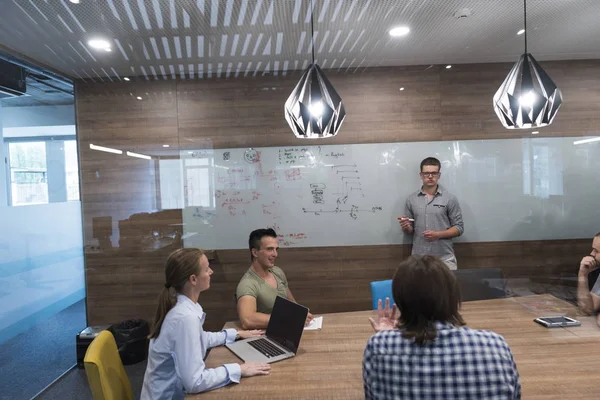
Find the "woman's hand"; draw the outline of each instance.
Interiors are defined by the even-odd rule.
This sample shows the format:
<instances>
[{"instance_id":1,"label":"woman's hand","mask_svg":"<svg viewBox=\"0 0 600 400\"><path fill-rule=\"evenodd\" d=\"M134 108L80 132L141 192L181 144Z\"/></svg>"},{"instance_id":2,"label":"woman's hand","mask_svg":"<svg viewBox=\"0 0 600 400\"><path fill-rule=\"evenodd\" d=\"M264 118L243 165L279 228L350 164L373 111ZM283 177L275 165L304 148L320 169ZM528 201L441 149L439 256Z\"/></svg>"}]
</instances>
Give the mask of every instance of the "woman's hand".
<instances>
[{"instance_id":1,"label":"woman's hand","mask_svg":"<svg viewBox=\"0 0 600 400\"><path fill-rule=\"evenodd\" d=\"M313 315L309 312L307 315L306 321L305 322L305 326L308 326L313 319L314 319Z\"/></svg>"},{"instance_id":2,"label":"woman's hand","mask_svg":"<svg viewBox=\"0 0 600 400\"><path fill-rule=\"evenodd\" d=\"M268 375L271 367L269 364L263 363L250 362L246 363L240 365L241 369L241 377L249 377L259 375Z\"/></svg>"},{"instance_id":3,"label":"woman's hand","mask_svg":"<svg viewBox=\"0 0 600 400\"><path fill-rule=\"evenodd\" d=\"M378 312L377 319L369 318L369 320L373 328L377 332L387 330L395 329L398 323L396 314L397 308L395 303L391 309L390 307L390 299L386 297L385 304L385 308L382 308L382 303L381 298L378 302Z\"/></svg>"},{"instance_id":4,"label":"woman's hand","mask_svg":"<svg viewBox=\"0 0 600 400\"><path fill-rule=\"evenodd\" d=\"M265 334L265 330L241 330L237 332L237 334L238 338L243 339L262 336Z\"/></svg>"}]
</instances>

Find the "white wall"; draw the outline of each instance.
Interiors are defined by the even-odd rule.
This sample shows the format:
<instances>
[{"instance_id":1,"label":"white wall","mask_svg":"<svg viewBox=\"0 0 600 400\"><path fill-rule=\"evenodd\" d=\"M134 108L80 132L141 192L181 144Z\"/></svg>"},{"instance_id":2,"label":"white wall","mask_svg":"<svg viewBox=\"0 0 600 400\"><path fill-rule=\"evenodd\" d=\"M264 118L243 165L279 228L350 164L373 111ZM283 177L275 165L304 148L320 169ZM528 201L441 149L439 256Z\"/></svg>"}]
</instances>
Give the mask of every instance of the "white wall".
<instances>
[{"instance_id":1,"label":"white wall","mask_svg":"<svg viewBox=\"0 0 600 400\"><path fill-rule=\"evenodd\" d=\"M41 136L75 136L76 132L75 125L55 125L53 126L39 126L17 127L4 127L4 138L10 138L32 137Z\"/></svg>"},{"instance_id":2,"label":"white wall","mask_svg":"<svg viewBox=\"0 0 600 400\"><path fill-rule=\"evenodd\" d=\"M3 118L3 124L4 128L19 127L47 126L66 125L75 125L75 114L74 105L65 105L63 106L43 106L21 107L15 107L5 108L5 112Z\"/></svg>"}]
</instances>

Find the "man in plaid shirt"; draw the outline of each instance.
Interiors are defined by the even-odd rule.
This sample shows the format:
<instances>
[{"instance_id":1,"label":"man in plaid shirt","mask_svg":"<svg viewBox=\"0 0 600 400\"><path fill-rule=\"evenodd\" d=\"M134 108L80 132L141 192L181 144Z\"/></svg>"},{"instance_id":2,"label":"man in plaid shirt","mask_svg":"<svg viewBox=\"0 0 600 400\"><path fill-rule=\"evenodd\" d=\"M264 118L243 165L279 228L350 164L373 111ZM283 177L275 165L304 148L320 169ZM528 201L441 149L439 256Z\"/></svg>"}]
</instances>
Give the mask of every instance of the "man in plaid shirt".
<instances>
[{"instance_id":1,"label":"man in plaid shirt","mask_svg":"<svg viewBox=\"0 0 600 400\"><path fill-rule=\"evenodd\" d=\"M455 276L438 257L414 255L400 264L392 283L392 291L395 303L391 310L387 298L384 310L380 299L377 319L370 318L370 322L377 333L368 340L363 359L363 380L366 399L520 399L521 389L518 371L509 347L503 338L494 332L467 328L459 312L460 298L458 285ZM395 316L397 310L401 311L399 318Z\"/></svg>"}]
</instances>

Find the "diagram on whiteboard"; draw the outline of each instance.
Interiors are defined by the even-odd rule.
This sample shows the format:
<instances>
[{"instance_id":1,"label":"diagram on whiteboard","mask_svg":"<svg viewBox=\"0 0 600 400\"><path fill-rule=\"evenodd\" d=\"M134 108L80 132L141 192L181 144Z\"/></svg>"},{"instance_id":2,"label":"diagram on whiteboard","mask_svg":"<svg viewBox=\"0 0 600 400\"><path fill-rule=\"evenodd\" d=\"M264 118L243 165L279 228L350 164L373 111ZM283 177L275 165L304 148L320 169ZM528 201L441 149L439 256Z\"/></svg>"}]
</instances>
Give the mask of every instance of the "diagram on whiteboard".
<instances>
[{"instance_id":1,"label":"diagram on whiteboard","mask_svg":"<svg viewBox=\"0 0 600 400\"><path fill-rule=\"evenodd\" d=\"M194 207L191 213L185 210L186 228L197 241L197 245L207 247L206 242L215 242L207 248L218 248L222 241L243 244L247 239L246 235L253 229L271 227L277 231L281 246L297 246L308 245L322 233L320 225L324 223L346 232L356 231L358 222L382 212L386 206L376 194L375 182L369 179L368 166L363 160L353 160L352 151L346 146L305 146L301 147L231 149L215 150L192 153L193 166L211 165L212 181L203 185L211 190L207 195L214 201L214 207ZM205 162L199 159L211 157ZM203 186L199 182L196 187Z\"/></svg>"},{"instance_id":2,"label":"diagram on whiteboard","mask_svg":"<svg viewBox=\"0 0 600 400\"><path fill-rule=\"evenodd\" d=\"M369 208L362 207L353 203L353 200L366 197L363 192L360 174L356 164L343 164L329 166L335 173L332 187L337 185L337 189L332 193L335 197L335 204L327 204L325 197L327 186L325 183L311 183L309 186L314 204L323 205L320 207L302 207L302 212L316 215L329 214L327 213L348 215L353 219L357 219L360 213L373 213L384 210L382 206L374 205Z\"/></svg>"}]
</instances>

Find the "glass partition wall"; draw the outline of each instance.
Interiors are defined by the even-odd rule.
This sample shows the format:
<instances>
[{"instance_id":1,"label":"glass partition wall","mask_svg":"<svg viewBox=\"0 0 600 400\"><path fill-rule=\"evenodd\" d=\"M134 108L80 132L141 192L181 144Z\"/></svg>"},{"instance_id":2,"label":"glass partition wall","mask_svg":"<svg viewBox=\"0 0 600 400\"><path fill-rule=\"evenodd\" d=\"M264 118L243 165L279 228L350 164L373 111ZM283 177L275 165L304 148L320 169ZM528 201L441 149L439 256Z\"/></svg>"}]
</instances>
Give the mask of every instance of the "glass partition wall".
<instances>
[{"instance_id":1,"label":"glass partition wall","mask_svg":"<svg viewBox=\"0 0 600 400\"><path fill-rule=\"evenodd\" d=\"M76 364L75 335L86 327L85 287L78 157L76 140L74 95L72 85L67 82L44 79L36 72L24 68L26 93L19 96L0 95L0 246L0 357L3 371L0 377L3 398L30 399Z\"/></svg>"}]
</instances>

